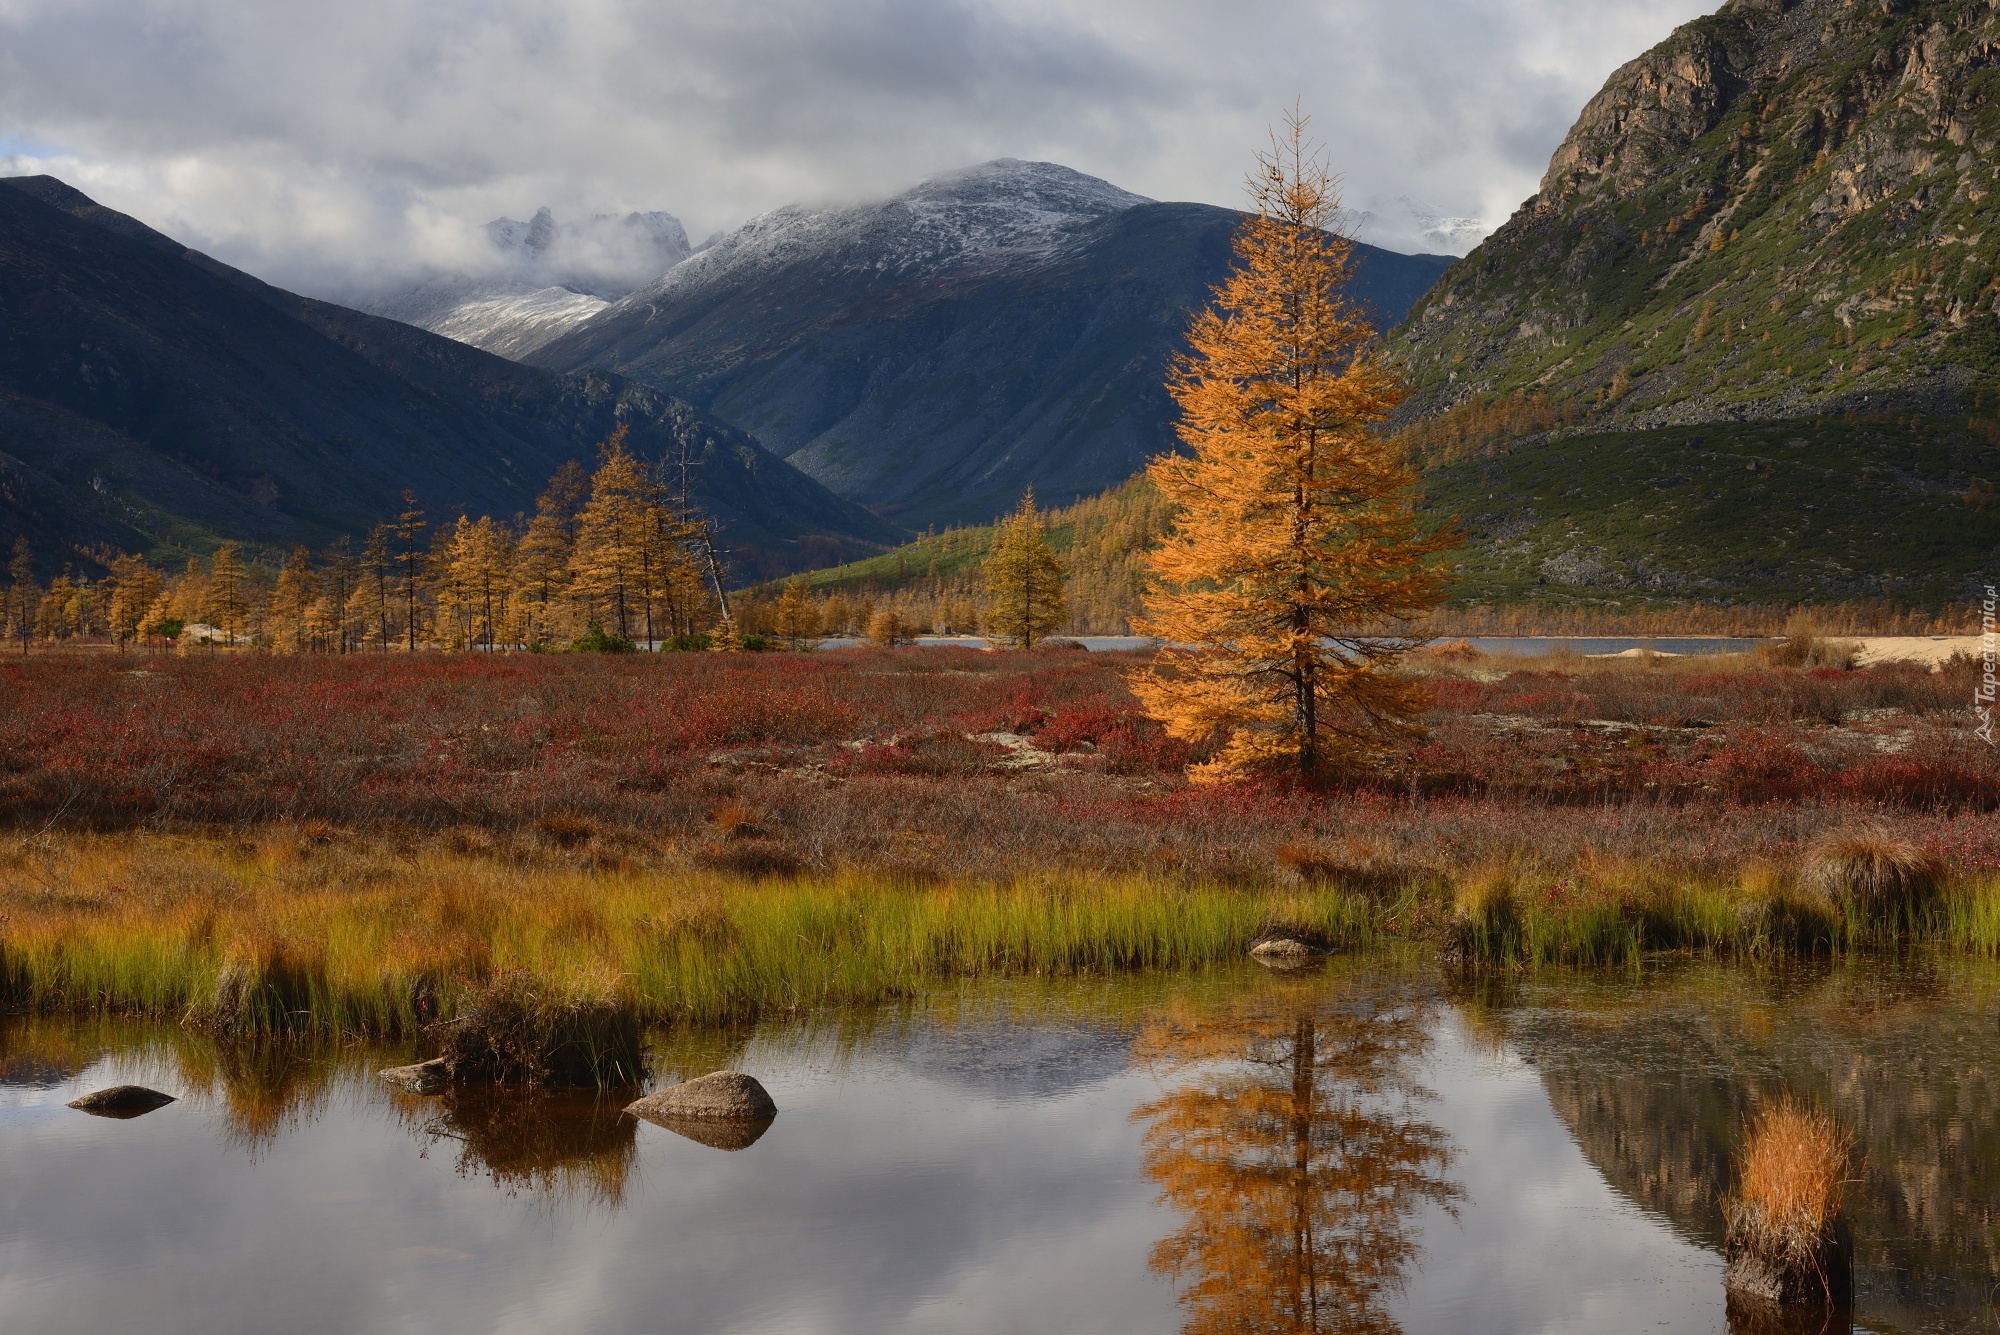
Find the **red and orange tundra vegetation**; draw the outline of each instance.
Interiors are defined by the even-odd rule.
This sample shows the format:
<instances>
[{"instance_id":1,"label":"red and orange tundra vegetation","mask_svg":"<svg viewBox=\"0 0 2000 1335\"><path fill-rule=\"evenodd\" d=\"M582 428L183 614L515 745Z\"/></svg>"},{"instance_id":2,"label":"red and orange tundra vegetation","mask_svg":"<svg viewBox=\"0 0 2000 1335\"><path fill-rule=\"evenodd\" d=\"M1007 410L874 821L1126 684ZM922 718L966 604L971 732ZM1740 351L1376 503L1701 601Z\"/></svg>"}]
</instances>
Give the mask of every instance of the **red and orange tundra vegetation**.
<instances>
[{"instance_id":1,"label":"red and orange tundra vegetation","mask_svg":"<svg viewBox=\"0 0 2000 1335\"><path fill-rule=\"evenodd\" d=\"M552 997L615 1004L646 1019L708 1019L895 995L955 974L1192 966L1238 956L1263 933L1279 929L1329 947L1420 950L1467 969L1631 962L1660 951L1751 955L1859 949L1897 939L1990 952L2000 943L2000 761L1969 730L1974 664L1809 669L1763 659L1506 660L1432 649L1409 664L1431 696L1426 735L1316 788L1280 779L1190 785L1191 751L1141 714L1126 682L1143 660L1056 647L1028 653L912 647L767 654L270 656L240 652L34 654L0 665L0 996L11 1006L172 1014L247 1029L407 1033L496 976L529 976Z\"/></svg>"}]
</instances>

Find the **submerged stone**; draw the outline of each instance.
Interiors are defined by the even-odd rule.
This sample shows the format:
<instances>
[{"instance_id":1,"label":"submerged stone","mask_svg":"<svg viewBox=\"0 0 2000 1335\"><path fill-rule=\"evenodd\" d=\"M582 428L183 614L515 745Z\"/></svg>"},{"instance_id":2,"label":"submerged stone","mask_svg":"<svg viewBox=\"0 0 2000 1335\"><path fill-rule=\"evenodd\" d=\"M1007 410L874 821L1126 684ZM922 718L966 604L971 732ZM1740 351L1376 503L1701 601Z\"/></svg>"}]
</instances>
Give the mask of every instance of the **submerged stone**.
<instances>
[{"instance_id":1,"label":"submerged stone","mask_svg":"<svg viewBox=\"0 0 2000 1335\"><path fill-rule=\"evenodd\" d=\"M142 1115L177 1100L173 1096L141 1086L128 1084L111 1087L82 1096L70 1102L68 1106L94 1115L125 1119Z\"/></svg>"},{"instance_id":2,"label":"submerged stone","mask_svg":"<svg viewBox=\"0 0 2000 1335\"><path fill-rule=\"evenodd\" d=\"M409 1093L428 1095L441 1092L451 1084L451 1073L446 1059L439 1057L420 1063L383 1069L379 1074L381 1078Z\"/></svg>"},{"instance_id":3,"label":"submerged stone","mask_svg":"<svg viewBox=\"0 0 2000 1335\"><path fill-rule=\"evenodd\" d=\"M1281 936L1261 940L1252 946L1250 952L1251 958L1268 968L1279 971L1296 971L1315 967L1321 964L1328 952L1315 944L1295 937Z\"/></svg>"},{"instance_id":4,"label":"submerged stone","mask_svg":"<svg viewBox=\"0 0 2000 1335\"><path fill-rule=\"evenodd\" d=\"M768 1121L777 1115L775 1102L757 1079L736 1071L716 1071L649 1095L627 1106L623 1112L678 1130L672 1123L725 1121L744 1122Z\"/></svg>"}]
</instances>

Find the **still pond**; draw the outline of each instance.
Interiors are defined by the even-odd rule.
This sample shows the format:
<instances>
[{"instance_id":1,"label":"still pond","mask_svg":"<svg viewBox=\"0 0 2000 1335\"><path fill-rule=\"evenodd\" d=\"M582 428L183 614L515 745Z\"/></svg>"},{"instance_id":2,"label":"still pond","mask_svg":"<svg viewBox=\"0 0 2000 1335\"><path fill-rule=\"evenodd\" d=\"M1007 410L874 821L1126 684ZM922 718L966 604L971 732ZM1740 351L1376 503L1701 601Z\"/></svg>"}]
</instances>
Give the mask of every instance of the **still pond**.
<instances>
[{"instance_id":1,"label":"still pond","mask_svg":"<svg viewBox=\"0 0 2000 1335\"><path fill-rule=\"evenodd\" d=\"M174 1026L0 1017L0 1328L8 1332L779 1332L1409 1332L1725 1331L1719 1204L1746 1113L1785 1089L1826 1103L1855 1130L1862 1151L1849 1204L1857 1241L1855 1330L1991 1332L2000 1300L2000 967L1962 962L1872 960L1774 970L1691 964L1470 986L1391 961L1337 960L1303 978L1232 969L1202 975L986 984L878 1012L655 1037L658 1080L732 1066L759 1077L781 1113L748 1148L717 1149L618 1114L631 1095L411 1097L374 1077L408 1048L222 1048ZM126 1121L66 1108L80 1093L129 1080L178 1095L177 1103Z\"/></svg>"}]
</instances>

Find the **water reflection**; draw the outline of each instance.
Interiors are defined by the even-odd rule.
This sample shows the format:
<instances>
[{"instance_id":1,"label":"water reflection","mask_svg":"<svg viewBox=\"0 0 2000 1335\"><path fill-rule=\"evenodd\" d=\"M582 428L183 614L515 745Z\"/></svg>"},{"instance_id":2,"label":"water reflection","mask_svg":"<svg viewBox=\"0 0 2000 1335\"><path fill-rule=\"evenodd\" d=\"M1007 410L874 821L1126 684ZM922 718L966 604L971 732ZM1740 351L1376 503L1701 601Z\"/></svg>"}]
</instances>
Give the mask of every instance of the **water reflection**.
<instances>
[{"instance_id":1,"label":"water reflection","mask_svg":"<svg viewBox=\"0 0 2000 1335\"><path fill-rule=\"evenodd\" d=\"M1717 1211L1744 1115L1781 1088L1826 1103L1857 1129L1865 1151L1853 1199L1862 1328L1963 1332L1996 1329L1989 1295L2000 1282L2000 967L1873 962L1788 973L1702 965L1615 976L1555 976L1448 994L1434 971L1347 960L1303 981L1239 972L968 986L962 997L737 1030L654 1035L657 1079L743 1068L769 1084L785 1115L747 1153L723 1154L618 1115L629 1095L403 1097L373 1073L418 1054L365 1048L227 1047L174 1025L0 1018L0 1327L40 1331L104 1329L366 1331L802 1329L991 1335L1008 1330L1246 1332L1716 1331L1725 1324ZM76 1093L132 1081L184 1099L135 1123L105 1123L62 1107ZM1842 1330L1817 1314L1784 1330ZM1736 1335L1772 1329L1731 1311Z\"/></svg>"},{"instance_id":2,"label":"water reflection","mask_svg":"<svg viewBox=\"0 0 2000 1335\"><path fill-rule=\"evenodd\" d=\"M227 1132L232 1140L254 1156L268 1152L280 1135L309 1125L324 1108L334 1086L339 1064L333 1057L298 1045L270 1042L187 1045L181 1049L182 1078L190 1085L219 1091Z\"/></svg>"},{"instance_id":3,"label":"water reflection","mask_svg":"<svg viewBox=\"0 0 2000 1335\"><path fill-rule=\"evenodd\" d=\"M1395 990L1324 996L1302 989L1205 1014L1177 1006L1143 1029L1134 1054L1159 1069L1203 1064L1185 1083L1134 1110L1133 1119L1145 1122L1143 1170L1185 1222L1152 1250L1150 1265L1178 1283L1189 1335L1241 1335L1245 1332L1394 1332L1384 1301L1400 1289L1419 1250L1414 1217L1427 1204L1450 1204L1459 1192L1444 1175L1453 1155L1445 1133L1415 1116L1426 1095L1411 1070L1429 1047L1432 1012L1414 993Z\"/></svg>"},{"instance_id":4,"label":"water reflection","mask_svg":"<svg viewBox=\"0 0 2000 1335\"><path fill-rule=\"evenodd\" d=\"M1978 1329L2000 1322L1992 1302L2000 1283L2000 1049L1992 1035L1990 984L1949 977L1938 961L1862 961L1775 970L1693 968L1666 973L1639 990L1604 979L1579 978L1522 989L1495 1012L1509 1039L1536 1062L1551 1105L1609 1184L1703 1244L1720 1250L1724 1228L1718 1201L1729 1186L1745 1116L1787 1089L1825 1106L1858 1134L1860 1167L1847 1195L1856 1238L1856 1302L1865 1322L1936 1329L1939 1310L1983 1313ZM1762 1329L1754 1312L1731 1312L1738 1329Z\"/></svg>"},{"instance_id":5,"label":"water reflection","mask_svg":"<svg viewBox=\"0 0 2000 1335\"><path fill-rule=\"evenodd\" d=\"M67 1017L0 1016L0 1086L54 1089L102 1058L112 1041L102 1025L76 1021Z\"/></svg>"},{"instance_id":6,"label":"water reflection","mask_svg":"<svg viewBox=\"0 0 2000 1335\"><path fill-rule=\"evenodd\" d=\"M469 1089L434 1097L393 1096L399 1118L430 1147L451 1145L457 1171L463 1177L485 1177L512 1196L526 1190L556 1201L616 1209L624 1203L629 1181L637 1164L636 1119L620 1115L633 1090L533 1095L489 1089Z\"/></svg>"}]
</instances>

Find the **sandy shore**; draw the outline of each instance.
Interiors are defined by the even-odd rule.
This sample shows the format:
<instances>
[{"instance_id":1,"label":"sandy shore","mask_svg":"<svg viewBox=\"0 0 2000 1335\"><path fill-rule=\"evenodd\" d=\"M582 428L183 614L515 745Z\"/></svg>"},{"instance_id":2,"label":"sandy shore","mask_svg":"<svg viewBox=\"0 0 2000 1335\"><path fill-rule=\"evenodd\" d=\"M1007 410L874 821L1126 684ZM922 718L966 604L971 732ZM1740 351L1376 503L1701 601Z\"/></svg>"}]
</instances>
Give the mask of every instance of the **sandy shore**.
<instances>
[{"instance_id":1,"label":"sandy shore","mask_svg":"<svg viewBox=\"0 0 2000 1335\"><path fill-rule=\"evenodd\" d=\"M1895 637L1852 637L1862 647L1857 664L1864 666L1893 661L1914 662L1936 667L1956 653L1964 653L1977 659L1981 653L1981 636ZM1828 637L1844 639L1849 637Z\"/></svg>"}]
</instances>

